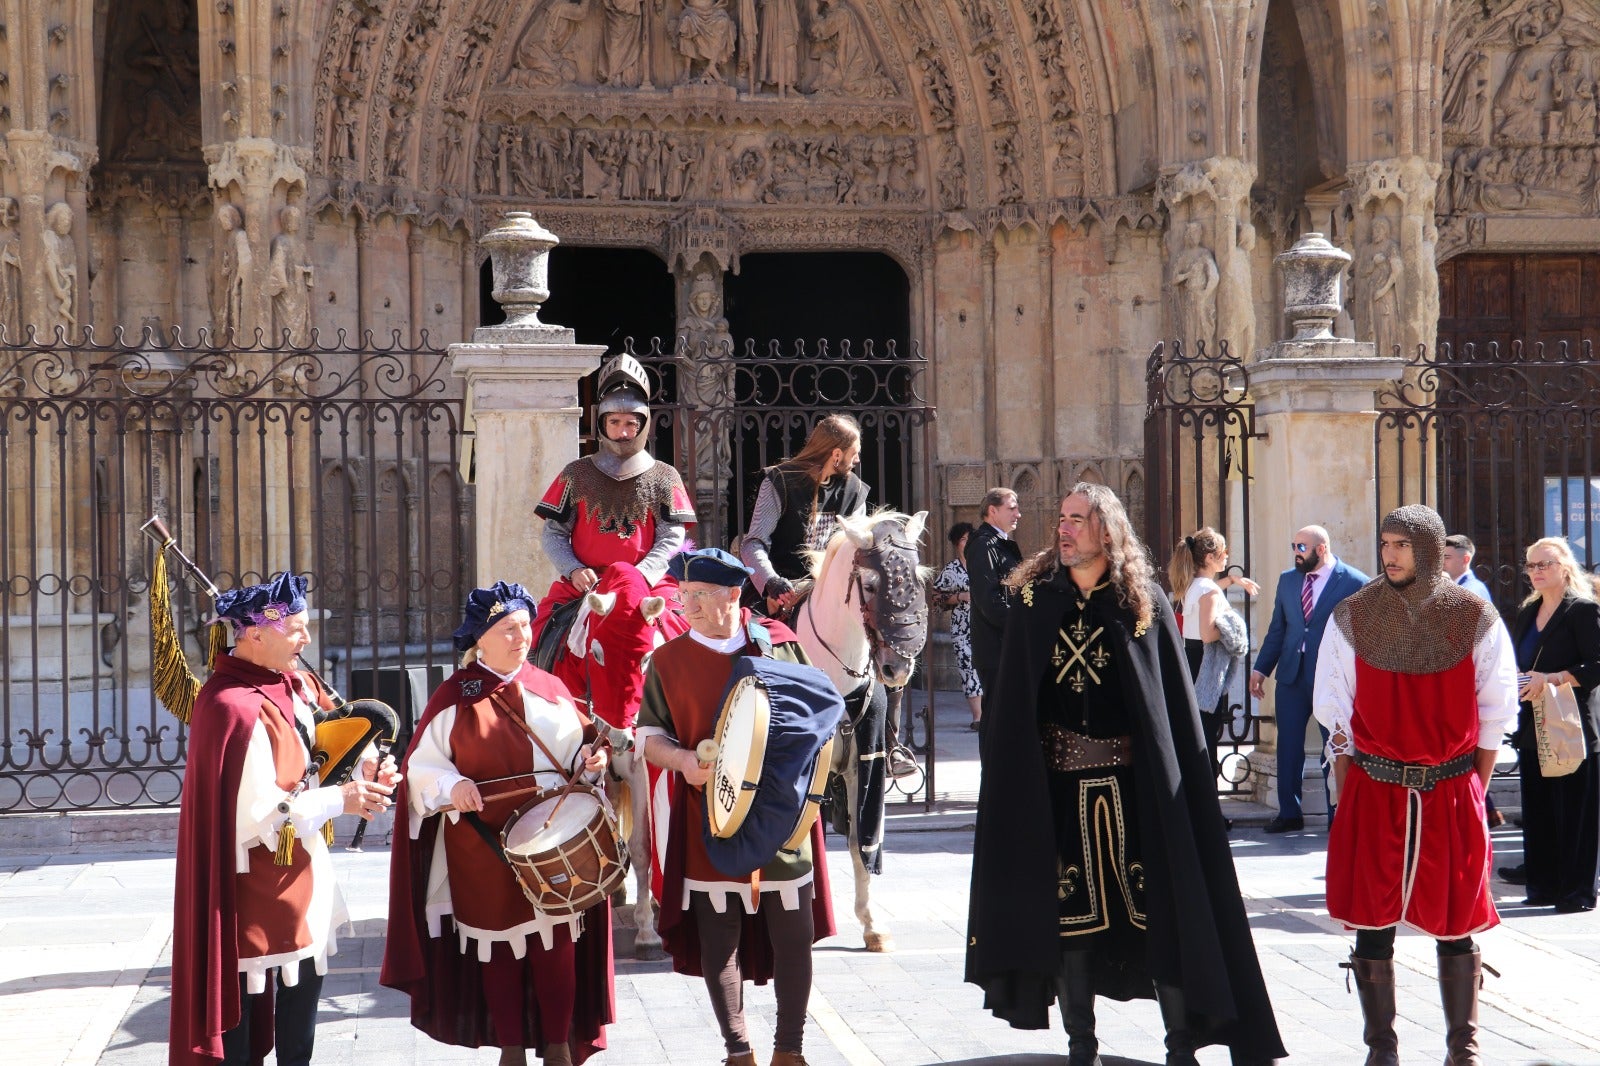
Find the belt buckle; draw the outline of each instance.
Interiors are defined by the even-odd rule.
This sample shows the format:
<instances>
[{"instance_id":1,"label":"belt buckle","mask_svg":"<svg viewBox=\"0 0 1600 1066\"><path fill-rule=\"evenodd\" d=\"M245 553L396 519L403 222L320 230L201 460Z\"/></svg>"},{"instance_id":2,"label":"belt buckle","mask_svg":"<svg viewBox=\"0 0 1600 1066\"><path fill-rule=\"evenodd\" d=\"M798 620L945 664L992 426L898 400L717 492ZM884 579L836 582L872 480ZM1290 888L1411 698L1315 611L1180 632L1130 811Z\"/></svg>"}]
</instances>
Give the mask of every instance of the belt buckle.
<instances>
[{"instance_id":1,"label":"belt buckle","mask_svg":"<svg viewBox=\"0 0 1600 1066\"><path fill-rule=\"evenodd\" d=\"M1407 788L1424 790L1429 787L1428 773L1429 767L1417 765L1402 765L1401 770L1401 785Z\"/></svg>"}]
</instances>

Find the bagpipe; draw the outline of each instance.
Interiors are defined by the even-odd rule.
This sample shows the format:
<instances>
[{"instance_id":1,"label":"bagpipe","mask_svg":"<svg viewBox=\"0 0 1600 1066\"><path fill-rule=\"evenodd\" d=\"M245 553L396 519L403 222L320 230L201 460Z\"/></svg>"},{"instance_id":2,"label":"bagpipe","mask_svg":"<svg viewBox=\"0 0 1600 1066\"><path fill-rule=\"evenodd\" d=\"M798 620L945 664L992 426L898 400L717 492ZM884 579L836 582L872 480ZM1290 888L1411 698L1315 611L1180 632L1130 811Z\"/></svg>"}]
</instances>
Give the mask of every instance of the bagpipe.
<instances>
[{"instance_id":1,"label":"bagpipe","mask_svg":"<svg viewBox=\"0 0 1600 1066\"><path fill-rule=\"evenodd\" d=\"M399 719L393 707L376 699L345 700L301 659L311 683L328 705L314 708L315 728L307 777L314 773L320 786L340 786L352 779L369 747L376 748L380 762L389 752L398 737ZM153 516L139 528L157 544L149 593L152 651L152 686L157 697L182 723L189 724L201 685L182 648L173 615L166 556L169 550L213 601L221 594L217 586L179 547L174 536L159 516ZM209 670L227 646L226 624L219 618L212 624L206 665ZM357 828L349 847L359 849L368 823L363 820Z\"/></svg>"}]
</instances>

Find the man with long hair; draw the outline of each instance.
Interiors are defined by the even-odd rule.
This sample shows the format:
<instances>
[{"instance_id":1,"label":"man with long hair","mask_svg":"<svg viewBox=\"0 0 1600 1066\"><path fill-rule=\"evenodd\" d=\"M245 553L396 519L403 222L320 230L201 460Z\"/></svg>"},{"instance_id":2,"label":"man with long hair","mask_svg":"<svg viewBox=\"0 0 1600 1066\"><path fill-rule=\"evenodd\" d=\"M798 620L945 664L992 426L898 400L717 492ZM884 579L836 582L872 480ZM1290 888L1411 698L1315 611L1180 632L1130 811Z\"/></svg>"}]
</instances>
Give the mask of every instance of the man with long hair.
<instances>
[{"instance_id":1,"label":"man with long hair","mask_svg":"<svg viewBox=\"0 0 1600 1066\"><path fill-rule=\"evenodd\" d=\"M1491 604L1458 585L1441 568L1447 533L1441 517L1429 507L1411 504L1388 513L1380 528L1382 575L1340 603L1324 636L1315 679L1315 716L1329 733L1340 806L1328 837L1326 894L1329 915L1357 931L1349 965L1356 979L1370 1065L1397 1066L1396 975L1393 956L1396 927L1402 923L1437 939L1438 980L1446 1022L1447 1065L1477 1065L1477 997L1483 969L1472 936L1499 923L1489 883L1491 855L1483 798L1506 727L1517 714L1517 665L1510 636Z\"/></svg>"},{"instance_id":2,"label":"man with long hair","mask_svg":"<svg viewBox=\"0 0 1600 1066\"><path fill-rule=\"evenodd\" d=\"M805 550L822 550L841 516L858 517L866 513L869 488L854 472L861 448L861 428L854 418L845 414L831 414L820 420L813 428L799 454L766 470L739 550L742 561L753 570L752 581L772 615L785 613L798 599L793 583L810 575Z\"/></svg>"},{"instance_id":3,"label":"man with long hair","mask_svg":"<svg viewBox=\"0 0 1600 1066\"><path fill-rule=\"evenodd\" d=\"M1285 1056L1244 911L1175 617L1121 503L1106 486L1079 482L1061 502L1057 546L1024 561L1007 581L1016 593L1007 618L995 700L989 702L971 886L966 980L985 989L985 1007L1017 1028L1046 1028L1050 1003L1059 1000L1073 1066L1099 1063L1093 998L1156 998L1166 1028L1167 1066L1195 1066L1197 1047L1228 1045L1237 1064Z\"/></svg>"}]
</instances>

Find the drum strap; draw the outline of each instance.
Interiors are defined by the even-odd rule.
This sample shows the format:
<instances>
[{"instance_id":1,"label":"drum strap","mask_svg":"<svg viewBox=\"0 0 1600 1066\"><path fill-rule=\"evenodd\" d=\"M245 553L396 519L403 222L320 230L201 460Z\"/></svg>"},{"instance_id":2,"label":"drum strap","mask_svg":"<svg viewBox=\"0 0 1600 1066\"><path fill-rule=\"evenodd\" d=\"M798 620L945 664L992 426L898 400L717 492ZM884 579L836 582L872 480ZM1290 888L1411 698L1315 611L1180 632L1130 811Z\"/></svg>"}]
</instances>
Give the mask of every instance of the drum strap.
<instances>
[{"instance_id":1,"label":"drum strap","mask_svg":"<svg viewBox=\"0 0 1600 1066\"><path fill-rule=\"evenodd\" d=\"M501 686L489 697L499 711L523 730L537 748L544 754L551 764L570 786L576 778L567 772L560 762L537 734L528 724L520 706L514 708L508 707L502 696L510 686Z\"/></svg>"},{"instance_id":2,"label":"drum strap","mask_svg":"<svg viewBox=\"0 0 1600 1066\"><path fill-rule=\"evenodd\" d=\"M506 865L510 865L498 835L483 822L476 812L468 811L461 811L462 817L477 833L498 858Z\"/></svg>"}]
</instances>

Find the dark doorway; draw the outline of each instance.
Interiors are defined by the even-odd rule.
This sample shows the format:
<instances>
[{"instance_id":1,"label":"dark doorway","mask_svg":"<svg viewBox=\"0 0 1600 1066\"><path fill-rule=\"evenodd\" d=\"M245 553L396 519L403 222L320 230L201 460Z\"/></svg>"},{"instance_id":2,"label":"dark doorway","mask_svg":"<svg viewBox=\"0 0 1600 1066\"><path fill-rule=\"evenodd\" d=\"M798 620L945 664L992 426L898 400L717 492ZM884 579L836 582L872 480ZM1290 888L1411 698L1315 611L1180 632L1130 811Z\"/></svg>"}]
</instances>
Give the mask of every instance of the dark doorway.
<instances>
[{"instance_id":1,"label":"dark doorway","mask_svg":"<svg viewBox=\"0 0 1600 1066\"><path fill-rule=\"evenodd\" d=\"M725 276L725 311L737 350L742 351L747 341L754 341L763 354L774 340L782 353L793 354L797 342L804 342L807 354L816 354L818 341L826 341L831 349L841 341L849 341L852 352L859 354L864 341L871 340L881 356L886 342L893 340L904 353L910 333L910 288L906 274L891 257L883 253L827 252L823 253L766 253L746 255L741 259L739 273Z\"/></svg>"},{"instance_id":2,"label":"dark doorway","mask_svg":"<svg viewBox=\"0 0 1600 1066\"><path fill-rule=\"evenodd\" d=\"M652 338L672 336L675 328L674 279L660 258L648 251L640 249L589 248L561 245L551 251L549 269L550 296L539 313L542 322L574 328L577 343L606 345L608 352L622 351L625 338L634 338L637 347L646 347ZM493 288L490 264L486 261L481 272L480 297L480 321L490 326L504 320L503 312L491 295Z\"/></svg>"}]
</instances>

